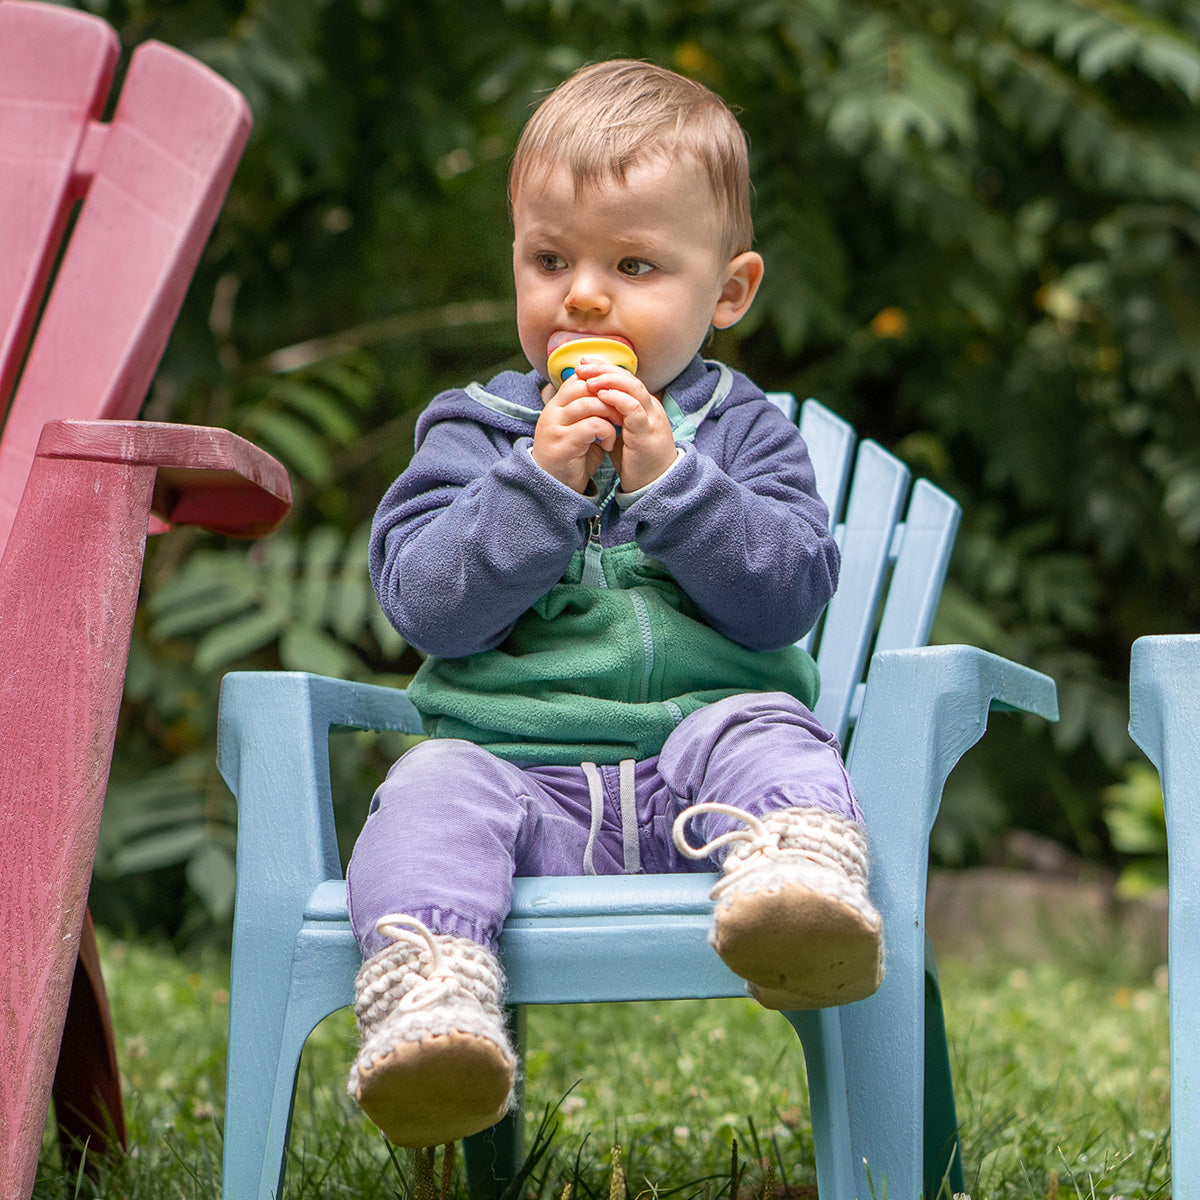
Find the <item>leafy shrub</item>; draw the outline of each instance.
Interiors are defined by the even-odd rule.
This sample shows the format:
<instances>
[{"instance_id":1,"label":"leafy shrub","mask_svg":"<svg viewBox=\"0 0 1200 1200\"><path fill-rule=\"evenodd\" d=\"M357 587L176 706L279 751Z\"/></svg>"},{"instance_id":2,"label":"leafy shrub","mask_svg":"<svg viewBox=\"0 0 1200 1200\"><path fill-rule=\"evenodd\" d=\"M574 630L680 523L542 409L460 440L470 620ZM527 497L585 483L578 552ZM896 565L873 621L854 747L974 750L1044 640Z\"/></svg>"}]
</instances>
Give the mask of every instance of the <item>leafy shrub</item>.
<instances>
[{"instance_id":1,"label":"leafy shrub","mask_svg":"<svg viewBox=\"0 0 1200 1200\"><path fill-rule=\"evenodd\" d=\"M390 0L90 0L121 27L127 47L152 34L208 59L248 94L257 129L181 318L147 414L234 426L281 454L297 480L298 509L280 549L243 551L185 538L155 551L110 805L118 829L125 786L186 753L210 754L215 672L232 663L308 662L350 672L386 665L387 654L330 599L349 584L320 561L348 566L348 548L409 452L415 414L439 388L522 364L513 329L504 175L519 130L538 97L583 61L622 54L651 58L703 79L737 107L752 142L758 242L769 264L764 288L747 320L715 338L712 350L772 387L818 396L960 499L966 515L936 638L970 640L1047 671L1059 681L1063 719L1055 729L998 728L951 783L941 845L967 861L1006 823L1024 823L1096 856L1114 852L1100 797L1135 755L1125 731L1129 644L1141 633L1200 628L1200 204L1200 14L1184 0L718 0L508 0L502 5Z\"/></svg>"}]
</instances>

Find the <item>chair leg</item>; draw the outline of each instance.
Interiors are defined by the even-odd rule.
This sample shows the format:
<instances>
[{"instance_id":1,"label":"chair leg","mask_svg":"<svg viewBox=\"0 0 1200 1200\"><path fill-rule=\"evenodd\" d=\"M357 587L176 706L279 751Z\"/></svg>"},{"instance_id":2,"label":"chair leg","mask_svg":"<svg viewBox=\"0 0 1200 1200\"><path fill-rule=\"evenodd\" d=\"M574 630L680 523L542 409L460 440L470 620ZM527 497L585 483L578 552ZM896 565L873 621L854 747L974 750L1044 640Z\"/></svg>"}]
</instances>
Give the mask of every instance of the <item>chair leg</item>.
<instances>
[{"instance_id":1,"label":"chair leg","mask_svg":"<svg viewBox=\"0 0 1200 1200\"><path fill-rule=\"evenodd\" d=\"M488 1129L464 1139L463 1146L469 1193L473 1200L496 1200L517 1176L523 1162L524 1150L523 1123L523 1098L519 1090L517 1104L501 1121ZM525 1062L526 1024L524 1007L510 1007L506 1010L510 1035L520 1063Z\"/></svg>"},{"instance_id":2,"label":"chair leg","mask_svg":"<svg viewBox=\"0 0 1200 1200\"><path fill-rule=\"evenodd\" d=\"M855 1194L852 1149L840 1012L836 1007L818 1010L787 1012L782 1014L791 1024L802 1044L808 1082L819 1194L832 1200L850 1200Z\"/></svg>"},{"instance_id":3,"label":"chair leg","mask_svg":"<svg viewBox=\"0 0 1200 1200\"><path fill-rule=\"evenodd\" d=\"M286 1056L293 1070L300 1054L298 1049L291 1056L282 1045L287 999L277 1004L266 1004L252 986L242 984L246 974L234 971L232 976L225 1103L222 1200L261 1200L276 1193L282 1173L282 1160L291 1101L290 1092L282 1119L283 1135L272 1138L268 1131L273 1122L273 1094L278 1076L285 1070L280 1063ZM274 967L285 970L288 964L276 962Z\"/></svg>"},{"instance_id":4,"label":"chair leg","mask_svg":"<svg viewBox=\"0 0 1200 1200\"><path fill-rule=\"evenodd\" d=\"M515 1177L520 1166L521 1152L523 1113L519 1107L507 1114L500 1122L488 1129L464 1139L463 1149L466 1166L469 1193L473 1200L496 1200Z\"/></svg>"},{"instance_id":5,"label":"chair leg","mask_svg":"<svg viewBox=\"0 0 1200 1200\"><path fill-rule=\"evenodd\" d=\"M93 1161L126 1147L127 1137L111 1016L102 975L94 928L89 912L85 917L52 1092L60 1150L65 1169L74 1176L85 1161Z\"/></svg>"},{"instance_id":6,"label":"chair leg","mask_svg":"<svg viewBox=\"0 0 1200 1200\"><path fill-rule=\"evenodd\" d=\"M959 1130L940 987L932 948L927 941L925 984L925 1088L924 1111L924 1187L927 1200L935 1200L946 1192L941 1191L944 1179L949 1181L949 1196L966 1191Z\"/></svg>"}]
</instances>

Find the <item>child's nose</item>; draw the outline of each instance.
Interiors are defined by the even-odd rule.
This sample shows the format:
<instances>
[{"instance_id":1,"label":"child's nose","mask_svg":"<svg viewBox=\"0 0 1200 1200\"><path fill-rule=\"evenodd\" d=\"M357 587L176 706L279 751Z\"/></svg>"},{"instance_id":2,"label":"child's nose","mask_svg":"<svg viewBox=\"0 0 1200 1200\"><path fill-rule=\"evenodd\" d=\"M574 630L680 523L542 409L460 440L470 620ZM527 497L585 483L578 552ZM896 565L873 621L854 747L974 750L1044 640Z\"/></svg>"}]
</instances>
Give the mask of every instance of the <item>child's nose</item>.
<instances>
[{"instance_id":1,"label":"child's nose","mask_svg":"<svg viewBox=\"0 0 1200 1200\"><path fill-rule=\"evenodd\" d=\"M565 304L568 311L582 313L591 312L602 313L607 312L610 306L610 301L607 290L597 273L589 271L577 271L573 276Z\"/></svg>"}]
</instances>

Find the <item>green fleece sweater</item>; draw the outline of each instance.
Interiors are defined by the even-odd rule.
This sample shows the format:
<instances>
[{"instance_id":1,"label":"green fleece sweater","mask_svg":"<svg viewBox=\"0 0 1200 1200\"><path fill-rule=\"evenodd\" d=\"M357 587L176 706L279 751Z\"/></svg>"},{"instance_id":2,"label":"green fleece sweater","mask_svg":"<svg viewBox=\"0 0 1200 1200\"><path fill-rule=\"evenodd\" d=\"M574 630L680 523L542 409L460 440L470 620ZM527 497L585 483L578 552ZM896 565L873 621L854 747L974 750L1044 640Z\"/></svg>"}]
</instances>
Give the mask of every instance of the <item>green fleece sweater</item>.
<instances>
[{"instance_id":1,"label":"green fleece sweater","mask_svg":"<svg viewBox=\"0 0 1200 1200\"><path fill-rule=\"evenodd\" d=\"M408 689L432 737L469 739L505 759L546 764L611 763L657 755L670 732L692 711L736 693L786 691L811 708L818 693L818 672L811 657L796 647L767 652L748 650L705 625L697 608L660 564L631 544L604 549L600 564L607 587L584 584L585 554L577 551L565 578L523 615L499 648L460 658L428 658Z\"/></svg>"}]
</instances>

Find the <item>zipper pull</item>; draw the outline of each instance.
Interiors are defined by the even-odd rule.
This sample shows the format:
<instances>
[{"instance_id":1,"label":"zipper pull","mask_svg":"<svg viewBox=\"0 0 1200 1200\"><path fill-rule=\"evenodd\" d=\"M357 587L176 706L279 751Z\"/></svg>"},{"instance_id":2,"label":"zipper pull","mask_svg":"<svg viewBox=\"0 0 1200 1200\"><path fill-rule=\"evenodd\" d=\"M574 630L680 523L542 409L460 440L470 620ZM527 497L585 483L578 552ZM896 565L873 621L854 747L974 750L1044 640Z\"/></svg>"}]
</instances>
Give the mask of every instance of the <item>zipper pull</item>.
<instances>
[{"instance_id":1,"label":"zipper pull","mask_svg":"<svg viewBox=\"0 0 1200 1200\"><path fill-rule=\"evenodd\" d=\"M602 565L601 518L599 514L589 520L589 532L585 552L584 565L580 584L596 587L607 587Z\"/></svg>"}]
</instances>

